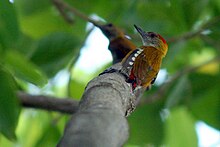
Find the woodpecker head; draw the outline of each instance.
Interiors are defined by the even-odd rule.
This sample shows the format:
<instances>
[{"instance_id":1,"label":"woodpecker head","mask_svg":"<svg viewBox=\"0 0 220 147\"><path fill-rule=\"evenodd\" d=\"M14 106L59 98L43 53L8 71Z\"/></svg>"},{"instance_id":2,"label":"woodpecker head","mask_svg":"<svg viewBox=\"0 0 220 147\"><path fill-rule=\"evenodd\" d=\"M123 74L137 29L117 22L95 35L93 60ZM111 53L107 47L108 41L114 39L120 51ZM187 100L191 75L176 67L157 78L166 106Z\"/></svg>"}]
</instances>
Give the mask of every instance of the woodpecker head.
<instances>
[{"instance_id":1,"label":"woodpecker head","mask_svg":"<svg viewBox=\"0 0 220 147\"><path fill-rule=\"evenodd\" d=\"M142 41L144 46L152 46L161 51L163 54L165 56L167 52L168 48L168 46L164 38L160 35L156 33L152 32L146 32L144 31L139 27L135 25L134 26L136 30L137 30L140 35L142 39Z\"/></svg>"},{"instance_id":2,"label":"woodpecker head","mask_svg":"<svg viewBox=\"0 0 220 147\"><path fill-rule=\"evenodd\" d=\"M112 24L111 23L107 24L98 26L106 37L110 40L112 40L118 37L125 36L123 32L118 28Z\"/></svg>"}]
</instances>

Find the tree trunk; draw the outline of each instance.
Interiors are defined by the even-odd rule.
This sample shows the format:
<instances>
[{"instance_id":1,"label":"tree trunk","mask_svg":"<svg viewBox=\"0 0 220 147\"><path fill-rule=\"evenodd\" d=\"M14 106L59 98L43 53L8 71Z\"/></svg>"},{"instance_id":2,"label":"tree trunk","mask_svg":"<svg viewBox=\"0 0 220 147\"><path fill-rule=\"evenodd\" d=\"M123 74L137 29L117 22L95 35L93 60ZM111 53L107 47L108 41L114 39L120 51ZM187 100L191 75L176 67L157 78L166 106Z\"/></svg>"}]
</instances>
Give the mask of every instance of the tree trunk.
<instances>
[{"instance_id":1,"label":"tree trunk","mask_svg":"<svg viewBox=\"0 0 220 147\"><path fill-rule=\"evenodd\" d=\"M126 83L124 76L116 72L112 73L108 73L101 75L89 82L86 88L79 105L78 111L73 115L71 119L68 123L65 129L64 134L59 143L57 147L71 147L76 146L83 147L87 146L92 147L118 147L124 144L128 137L128 126L127 121L125 116L130 114L134 108L137 102L136 96L131 92L130 84Z\"/></svg>"}]
</instances>

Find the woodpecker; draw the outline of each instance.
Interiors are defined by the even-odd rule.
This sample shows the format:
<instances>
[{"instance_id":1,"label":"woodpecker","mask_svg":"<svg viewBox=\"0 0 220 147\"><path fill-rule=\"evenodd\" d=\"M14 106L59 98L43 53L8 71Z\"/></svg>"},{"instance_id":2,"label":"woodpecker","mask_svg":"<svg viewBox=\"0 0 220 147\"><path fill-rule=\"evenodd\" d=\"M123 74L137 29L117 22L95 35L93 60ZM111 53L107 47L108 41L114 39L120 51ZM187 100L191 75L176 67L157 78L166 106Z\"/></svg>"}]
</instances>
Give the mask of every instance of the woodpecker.
<instances>
[{"instance_id":1,"label":"woodpecker","mask_svg":"<svg viewBox=\"0 0 220 147\"><path fill-rule=\"evenodd\" d=\"M100 28L103 33L109 40L109 44L108 48L111 52L113 57L113 64L120 62L121 62L124 57L131 51L135 50L137 48L125 35L122 30L117 27L114 25L110 23L109 24L101 25L95 25Z\"/></svg>"},{"instance_id":2,"label":"woodpecker","mask_svg":"<svg viewBox=\"0 0 220 147\"><path fill-rule=\"evenodd\" d=\"M139 86L143 88L149 89L151 85L155 82L158 72L159 72L162 60L165 56L166 55L168 50L168 46L165 40L161 35L154 32L147 32L143 31L139 26L134 25L135 28L140 35L143 45L128 53L126 57L124 57L121 63L123 68L119 71L126 77L127 82L132 84L132 89L135 90L135 88Z\"/></svg>"}]
</instances>

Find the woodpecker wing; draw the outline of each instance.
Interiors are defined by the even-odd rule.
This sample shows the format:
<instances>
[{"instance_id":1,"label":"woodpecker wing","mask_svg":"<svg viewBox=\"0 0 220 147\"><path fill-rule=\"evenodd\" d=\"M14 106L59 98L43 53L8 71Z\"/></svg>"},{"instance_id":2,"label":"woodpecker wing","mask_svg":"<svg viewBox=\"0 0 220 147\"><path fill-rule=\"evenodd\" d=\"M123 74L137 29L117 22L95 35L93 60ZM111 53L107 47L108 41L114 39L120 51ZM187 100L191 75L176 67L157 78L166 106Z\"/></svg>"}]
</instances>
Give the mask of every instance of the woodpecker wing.
<instances>
[{"instance_id":1,"label":"woodpecker wing","mask_svg":"<svg viewBox=\"0 0 220 147\"><path fill-rule=\"evenodd\" d=\"M156 70L159 68L155 67L154 57L151 54L153 53L148 51L152 49L152 47L150 47L145 49L144 49L142 53L137 57L134 63L133 68L132 70L135 77L136 77L137 83L139 85L146 87L150 86L155 81L156 77L158 71Z\"/></svg>"},{"instance_id":2,"label":"woodpecker wing","mask_svg":"<svg viewBox=\"0 0 220 147\"><path fill-rule=\"evenodd\" d=\"M142 52L137 58L135 64L134 62L133 70L132 70L134 75L137 79L138 83L142 85L142 83L144 83L147 81L145 80L149 78L146 77L149 77L150 72L152 69L151 65L150 64L148 60L147 62L146 56L144 52Z\"/></svg>"}]
</instances>

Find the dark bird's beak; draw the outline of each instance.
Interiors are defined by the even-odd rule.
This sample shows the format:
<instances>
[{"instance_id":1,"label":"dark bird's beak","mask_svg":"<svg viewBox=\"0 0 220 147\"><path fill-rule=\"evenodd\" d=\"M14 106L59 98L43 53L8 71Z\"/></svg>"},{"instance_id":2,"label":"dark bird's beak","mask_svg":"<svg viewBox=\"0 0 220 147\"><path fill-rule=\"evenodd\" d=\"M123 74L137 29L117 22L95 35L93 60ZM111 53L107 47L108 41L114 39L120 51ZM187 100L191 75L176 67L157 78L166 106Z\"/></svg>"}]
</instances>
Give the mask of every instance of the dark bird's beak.
<instances>
[{"instance_id":1,"label":"dark bird's beak","mask_svg":"<svg viewBox=\"0 0 220 147\"><path fill-rule=\"evenodd\" d=\"M141 36L142 37L146 36L144 35L145 33L145 31L144 31L139 27L134 24L135 29L136 29Z\"/></svg>"}]
</instances>

